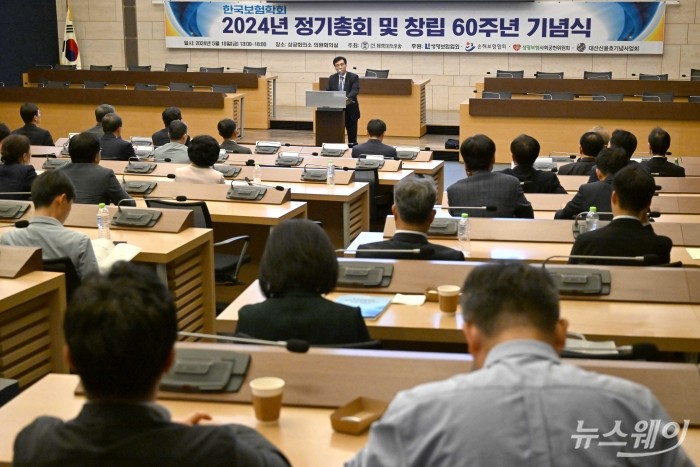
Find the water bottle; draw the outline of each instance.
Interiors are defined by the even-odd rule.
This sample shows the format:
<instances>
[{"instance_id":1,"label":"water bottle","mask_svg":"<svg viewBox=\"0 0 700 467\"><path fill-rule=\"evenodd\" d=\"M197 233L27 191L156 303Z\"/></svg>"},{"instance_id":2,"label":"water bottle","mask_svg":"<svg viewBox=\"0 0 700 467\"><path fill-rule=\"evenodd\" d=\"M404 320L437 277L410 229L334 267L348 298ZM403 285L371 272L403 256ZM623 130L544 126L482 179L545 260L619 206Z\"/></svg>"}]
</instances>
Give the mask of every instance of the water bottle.
<instances>
[{"instance_id":1,"label":"water bottle","mask_svg":"<svg viewBox=\"0 0 700 467\"><path fill-rule=\"evenodd\" d=\"M109 210L104 203L100 203L98 207L97 218L98 238L103 238L111 240L111 235L110 231L111 223L111 216Z\"/></svg>"},{"instance_id":2,"label":"water bottle","mask_svg":"<svg viewBox=\"0 0 700 467\"><path fill-rule=\"evenodd\" d=\"M597 208L595 206L591 206L586 216L586 231L590 232L595 230L598 228L599 216L597 212Z\"/></svg>"},{"instance_id":3,"label":"water bottle","mask_svg":"<svg viewBox=\"0 0 700 467\"><path fill-rule=\"evenodd\" d=\"M253 175L253 180L255 184L261 184L262 180L262 170L258 163L256 162L254 166Z\"/></svg>"},{"instance_id":4,"label":"water bottle","mask_svg":"<svg viewBox=\"0 0 700 467\"><path fill-rule=\"evenodd\" d=\"M330 186L335 186L335 167L333 162L329 162L328 164L327 171L327 185Z\"/></svg>"},{"instance_id":5,"label":"water bottle","mask_svg":"<svg viewBox=\"0 0 700 467\"><path fill-rule=\"evenodd\" d=\"M469 217L468 213L462 213L458 225L458 244L464 255L466 257L470 256L470 228Z\"/></svg>"}]
</instances>

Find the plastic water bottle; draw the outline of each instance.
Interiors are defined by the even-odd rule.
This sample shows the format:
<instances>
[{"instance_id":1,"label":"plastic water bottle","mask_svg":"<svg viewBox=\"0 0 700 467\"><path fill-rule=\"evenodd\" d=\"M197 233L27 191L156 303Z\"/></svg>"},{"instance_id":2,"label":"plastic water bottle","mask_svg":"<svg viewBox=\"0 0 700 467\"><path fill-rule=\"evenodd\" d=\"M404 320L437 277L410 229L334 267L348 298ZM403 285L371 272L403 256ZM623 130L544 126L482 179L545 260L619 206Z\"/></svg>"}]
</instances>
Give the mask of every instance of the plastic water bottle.
<instances>
[{"instance_id":1,"label":"plastic water bottle","mask_svg":"<svg viewBox=\"0 0 700 467\"><path fill-rule=\"evenodd\" d=\"M328 164L327 171L327 185L330 186L335 186L335 167L333 162L329 162Z\"/></svg>"},{"instance_id":2,"label":"plastic water bottle","mask_svg":"<svg viewBox=\"0 0 700 467\"><path fill-rule=\"evenodd\" d=\"M262 170L258 163L256 162L254 166L253 175L253 180L255 184L261 184L262 180Z\"/></svg>"},{"instance_id":3,"label":"plastic water bottle","mask_svg":"<svg viewBox=\"0 0 700 467\"><path fill-rule=\"evenodd\" d=\"M103 238L111 240L111 235L110 231L111 223L111 216L109 210L104 203L100 203L98 207L97 218L98 238Z\"/></svg>"},{"instance_id":4,"label":"plastic water bottle","mask_svg":"<svg viewBox=\"0 0 700 467\"><path fill-rule=\"evenodd\" d=\"M462 213L460 220L459 218L457 237L458 235L458 244L464 255L466 257L470 256L470 228L469 217L468 213Z\"/></svg>"},{"instance_id":5,"label":"plastic water bottle","mask_svg":"<svg viewBox=\"0 0 700 467\"><path fill-rule=\"evenodd\" d=\"M590 232L596 230L598 227L599 220L599 216L597 212L597 208L595 206L591 206L586 216L586 231Z\"/></svg>"}]
</instances>

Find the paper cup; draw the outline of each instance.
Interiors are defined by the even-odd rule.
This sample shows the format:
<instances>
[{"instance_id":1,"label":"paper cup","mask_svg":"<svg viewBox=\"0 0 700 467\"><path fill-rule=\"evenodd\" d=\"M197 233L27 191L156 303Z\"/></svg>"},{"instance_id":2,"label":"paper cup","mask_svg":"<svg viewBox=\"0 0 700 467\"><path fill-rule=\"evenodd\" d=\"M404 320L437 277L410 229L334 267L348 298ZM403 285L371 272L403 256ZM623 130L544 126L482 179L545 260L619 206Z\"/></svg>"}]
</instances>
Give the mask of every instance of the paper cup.
<instances>
[{"instance_id":1,"label":"paper cup","mask_svg":"<svg viewBox=\"0 0 700 467\"><path fill-rule=\"evenodd\" d=\"M279 419L285 382L283 379L275 377L261 377L250 381L249 385L251 390L252 400L256 418L262 422L274 422Z\"/></svg>"},{"instance_id":2,"label":"paper cup","mask_svg":"<svg viewBox=\"0 0 700 467\"><path fill-rule=\"evenodd\" d=\"M442 312L449 313L456 313L457 307L459 301L460 287L453 285L443 285L437 287L439 307Z\"/></svg>"}]
</instances>

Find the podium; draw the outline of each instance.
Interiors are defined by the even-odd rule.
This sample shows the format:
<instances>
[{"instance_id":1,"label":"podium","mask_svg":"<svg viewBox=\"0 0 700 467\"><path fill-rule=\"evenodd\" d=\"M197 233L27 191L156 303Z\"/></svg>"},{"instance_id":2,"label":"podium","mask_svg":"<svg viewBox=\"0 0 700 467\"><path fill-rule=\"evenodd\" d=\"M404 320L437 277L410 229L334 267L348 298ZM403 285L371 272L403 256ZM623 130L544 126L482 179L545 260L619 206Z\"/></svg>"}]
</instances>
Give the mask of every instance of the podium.
<instances>
[{"instance_id":1,"label":"podium","mask_svg":"<svg viewBox=\"0 0 700 467\"><path fill-rule=\"evenodd\" d=\"M306 91L306 107L315 107L315 145L320 147L324 143L345 143L345 110L347 99L346 95L344 91Z\"/></svg>"}]
</instances>

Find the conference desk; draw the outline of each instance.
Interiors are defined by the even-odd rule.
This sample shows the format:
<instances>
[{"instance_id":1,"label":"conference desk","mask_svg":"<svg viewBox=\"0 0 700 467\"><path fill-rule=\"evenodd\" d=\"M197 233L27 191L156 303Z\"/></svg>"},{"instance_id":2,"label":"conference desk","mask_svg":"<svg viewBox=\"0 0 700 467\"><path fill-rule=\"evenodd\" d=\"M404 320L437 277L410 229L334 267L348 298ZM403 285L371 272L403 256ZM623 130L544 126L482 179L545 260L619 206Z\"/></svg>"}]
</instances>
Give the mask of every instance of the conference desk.
<instances>
[{"instance_id":1,"label":"conference desk","mask_svg":"<svg viewBox=\"0 0 700 467\"><path fill-rule=\"evenodd\" d=\"M674 194L684 194L689 195L693 194L700 195L700 178L694 177L655 177L655 184L660 187L657 191L659 195ZM562 186L569 192L577 192L580 186L588 183L589 177L585 175L560 175L558 177Z\"/></svg>"},{"instance_id":2,"label":"conference desk","mask_svg":"<svg viewBox=\"0 0 700 467\"><path fill-rule=\"evenodd\" d=\"M428 162L433 160L433 151L428 148L424 149L425 150L415 147L419 150L415 158L410 160L408 159L402 159L403 163L414 162ZM303 156L310 154L313 156L318 156L321 152L322 148L317 146L300 146L298 148ZM345 159L352 158L352 148L348 148L340 157Z\"/></svg>"}]
</instances>

